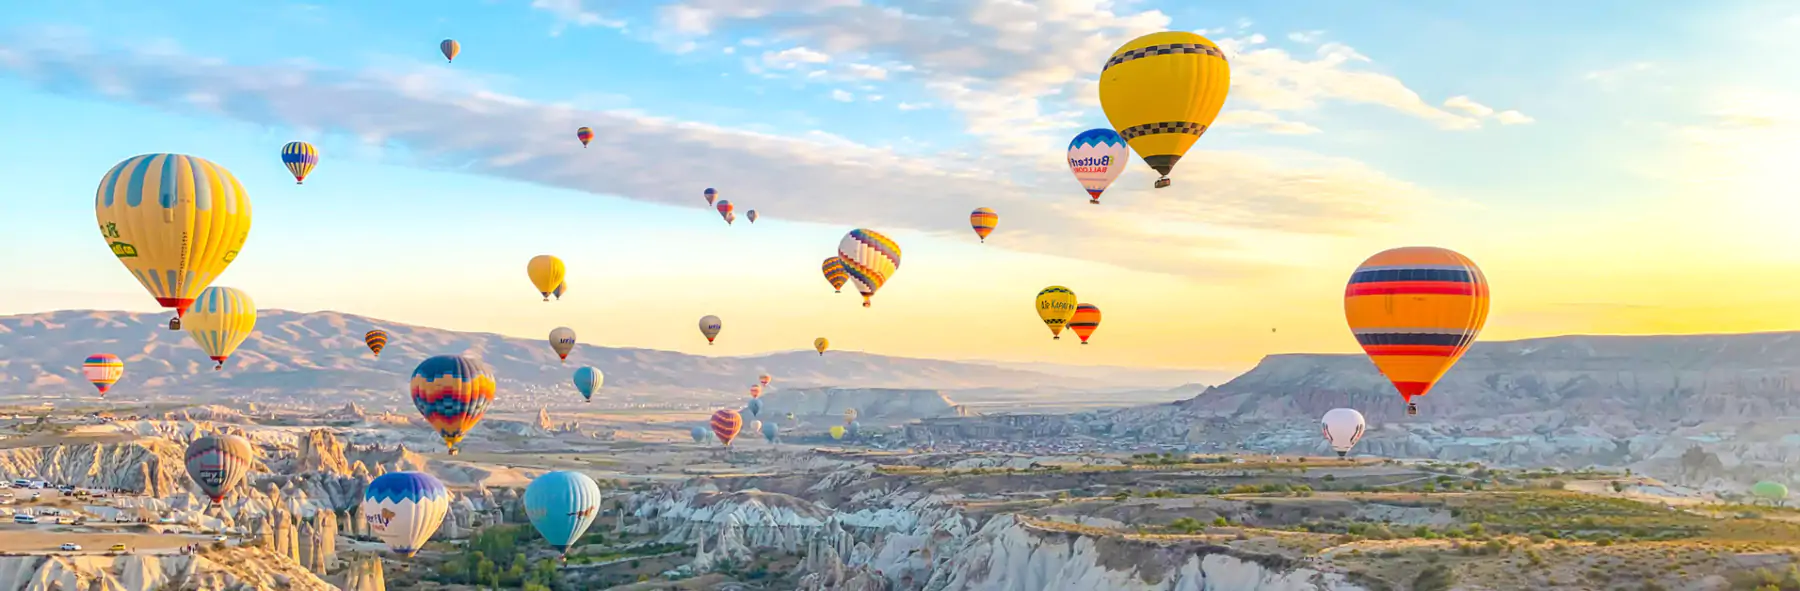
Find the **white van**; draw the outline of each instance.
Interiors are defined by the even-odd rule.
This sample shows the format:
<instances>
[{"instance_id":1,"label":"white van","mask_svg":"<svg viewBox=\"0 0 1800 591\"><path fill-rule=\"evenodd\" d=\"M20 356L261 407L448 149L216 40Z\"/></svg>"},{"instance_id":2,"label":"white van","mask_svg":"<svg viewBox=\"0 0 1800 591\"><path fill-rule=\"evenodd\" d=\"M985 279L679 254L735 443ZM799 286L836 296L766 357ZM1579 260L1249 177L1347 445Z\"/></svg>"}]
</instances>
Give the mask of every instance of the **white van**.
<instances>
[{"instance_id":1,"label":"white van","mask_svg":"<svg viewBox=\"0 0 1800 591\"><path fill-rule=\"evenodd\" d=\"M38 520L35 516L27 514L16 514L14 517L14 523L21 524L38 524Z\"/></svg>"},{"instance_id":2,"label":"white van","mask_svg":"<svg viewBox=\"0 0 1800 591\"><path fill-rule=\"evenodd\" d=\"M30 486L32 481L28 479L16 479L11 482L13 486L22 488Z\"/></svg>"}]
</instances>

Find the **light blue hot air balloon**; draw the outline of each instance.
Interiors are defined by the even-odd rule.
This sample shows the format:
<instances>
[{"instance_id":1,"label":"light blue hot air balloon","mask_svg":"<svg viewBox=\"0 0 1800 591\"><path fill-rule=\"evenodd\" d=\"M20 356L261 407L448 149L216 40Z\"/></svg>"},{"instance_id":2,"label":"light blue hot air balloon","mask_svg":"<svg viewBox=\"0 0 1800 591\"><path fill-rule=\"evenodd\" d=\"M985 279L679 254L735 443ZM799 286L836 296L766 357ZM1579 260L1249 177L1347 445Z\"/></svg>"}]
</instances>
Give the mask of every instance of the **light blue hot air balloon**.
<instances>
[{"instance_id":1,"label":"light blue hot air balloon","mask_svg":"<svg viewBox=\"0 0 1800 591\"><path fill-rule=\"evenodd\" d=\"M763 422L761 430L762 434L768 442L773 443L776 441L778 433L778 427L773 421Z\"/></svg>"},{"instance_id":2,"label":"light blue hot air balloon","mask_svg":"<svg viewBox=\"0 0 1800 591\"><path fill-rule=\"evenodd\" d=\"M574 384L586 401L591 402L592 395L602 386L604 378L603 373L591 366L584 366L576 370L573 375Z\"/></svg>"},{"instance_id":3,"label":"light blue hot air balloon","mask_svg":"<svg viewBox=\"0 0 1800 591\"><path fill-rule=\"evenodd\" d=\"M859 434L860 430L860 423L858 422L852 421L847 424L847 435L853 438Z\"/></svg>"},{"instance_id":4,"label":"light blue hot air balloon","mask_svg":"<svg viewBox=\"0 0 1800 591\"><path fill-rule=\"evenodd\" d=\"M524 503L527 515L534 526L545 538L552 548L564 553L585 533L598 515L601 493L595 481L583 473L571 471L552 471L539 476L528 485L524 494Z\"/></svg>"},{"instance_id":5,"label":"light blue hot air balloon","mask_svg":"<svg viewBox=\"0 0 1800 591\"><path fill-rule=\"evenodd\" d=\"M691 429L690 434L691 437L695 443L703 443L706 439L708 432L706 428L697 426Z\"/></svg>"},{"instance_id":6,"label":"light blue hot air balloon","mask_svg":"<svg viewBox=\"0 0 1800 591\"><path fill-rule=\"evenodd\" d=\"M760 399L756 399L752 398L748 403L746 407L748 414L759 416L763 405Z\"/></svg>"}]
</instances>

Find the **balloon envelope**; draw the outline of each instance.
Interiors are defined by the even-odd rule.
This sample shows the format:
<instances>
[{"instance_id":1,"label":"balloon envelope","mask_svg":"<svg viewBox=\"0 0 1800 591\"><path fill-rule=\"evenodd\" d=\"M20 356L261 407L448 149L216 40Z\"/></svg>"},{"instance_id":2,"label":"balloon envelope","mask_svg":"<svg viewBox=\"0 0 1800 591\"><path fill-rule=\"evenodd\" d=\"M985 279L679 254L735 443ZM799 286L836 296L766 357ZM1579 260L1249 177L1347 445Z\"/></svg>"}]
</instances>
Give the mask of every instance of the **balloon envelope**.
<instances>
[{"instance_id":1,"label":"balloon envelope","mask_svg":"<svg viewBox=\"0 0 1800 591\"><path fill-rule=\"evenodd\" d=\"M729 445L742 428L743 422L742 418L738 411L727 409L722 409L713 414L710 421L711 430L721 443Z\"/></svg>"},{"instance_id":2,"label":"balloon envelope","mask_svg":"<svg viewBox=\"0 0 1800 591\"><path fill-rule=\"evenodd\" d=\"M554 329L549 333L548 340L553 350L558 354L560 359L565 360L576 344L576 337L575 333L571 328L565 327L559 327Z\"/></svg>"},{"instance_id":3,"label":"balloon envelope","mask_svg":"<svg viewBox=\"0 0 1800 591\"><path fill-rule=\"evenodd\" d=\"M988 237L997 225L998 215L990 208L983 207L973 210L970 216L970 223L972 228L982 242Z\"/></svg>"},{"instance_id":4,"label":"balloon envelope","mask_svg":"<svg viewBox=\"0 0 1800 591\"><path fill-rule=\"evenodd\" d=\"M296 180L297 184L302 184L306 177L319 161L319 155L315 146L305 142L291 142L283 146L280 159Z\"/></svg>"},{"instance_id":5,"label":"balloon envelope","mask_svg":"<svg viewBox=\"0 0 1800 591\"><path fill-rule=\"evenodd\" d=\"M761 433L766 440L772 443L776 440L779 430L778 426L772 421L768 422L763 422L761 426Z\"/></svg>"},{"instance_id":6,"label":"balloon envelope","mask_svg":"<svg viewBox=\"0 0 1800 591\"><path fill-rule=\"evenodd\" d=\"M563 282L558 284L556 288L552 291L552 295L559 300L561 296L565 294L568 288L566 278Z\"/></svg>"},{"instance_id":7,"label":"balloon envelope","mask_svg":"<svg viewBox=\"0 0 1800 591\"><path fill-rule=\"evenodd\" d=\"M701 318L698 323L698 327L707 340L711 344L722 329L722 321L717 315L708 315Z\"/></svg>"},{"instance_id":8,"label":"balloon envelope","mask_svg":"<svg viewBox=\"0 0 1800 591\"><path fill-rule=\"evenodd\" d=\"M896 242L877 232L861 228L850 231L840 242L838 252L850 280L864 297L863 307L871 306L870 299L898 269L901 261L901 251Z\"/></svg>"},{"instance_id":9,"label":"balloon envelope","mask_svg":"<svg viewBox=\"0 0 1800 591\"><path fill-rule=\"evenodd\" d=\"M593 138L593 131L588 127L579 127L576 134L578 139L585 148Z\"/></svg>"},{"instance_id":10,"label":"balloon envelope","mask_svg":"<svg viewBox=\"0 0 1800 591\"><path fill-rule=\"evenodd\" d=\"M766 387L772 382L772 375L765 373L759 376L759 385Z\"/></svg>"},{"instance_id":11,"label":"balloon envelope","mask_svg":"<svg viewBox=\"0 0 1800 591\"><path fill-rule=\"evenodd\" d=\"M747 220L753 223L759 218L758 214L756 210L752 209L747 211L746 214Z\"/></svg>"},{"instance_id":12,"label":"balloon envelope","mask_svg":"<svg viewBox=\"0 0 1800 591\"><path fill-rule=\"evenodd\" d=\"M82 369L84 378L94 385L100 394L104 395L122 376L124 372L124 363L118 356L110 354L98 354L87 357L84 361Z\"/></svg>"},{"instance_id":13,"label":"balloon envelope","mask_svg":"<svg viewBox=\"0 0 1800 591\"><path fill-rule=\"evenodd\" d=\"M1778 501L1785 499L1789 492L1788 488L1785 485L1771 481L1762 481L1757 483L1752 487L1751 492L1754 495L1765 499Z\"/></svg>"},{"instance_id":14,"label":"balloon envelope","mask_svg":"<svg viewBox=\"0 0 1800 591\"><path fill-rule=\"evenodd\" d=\"M1072 139L1067 151L1068 165L1077 180L1090 196L1091 203L1098 203L1101 195L1123 172L1130 158L1130 151L1124 139L1114 130L1106 128L1097 128L1081 132Z\"/></svg>"},{"instance_id":15,"label":"balloon envelope","mask_svg":"<svg viewBox=\"0 0 1800 591\"><path fill-rule=\"evenodd\" d=\"M690 436L695 443L702 443L705 439L708 430L704 427L695 426L690 431Z\"/></svg>"},{"instance_id":16,"label":"balloon envelope","mask_svg":"<svg viewBox=\"0 0 1800 591\"><path fill-rule=\"evenodd\" d=\"M1093 334L1100 324L1102 317L1100 309L1095 305L1082 303L1077 305L1073 315L1069 318L1068 325L1080 339L1082 344L1087 344L1089 337Z\"/></svg>"},{"instance_id":17,"label":"balloon envelope","mask_svg":"<svg viewBox=\"0 0 1800 591\"><path fill-rule=\"evenodd\" d=\"M763 388L761 384L751 385L749 392L752 399L756 399L760 397L763 393Z\"/></svg>"},{"instance_id":18,"label":"balloon envelope","mask_svg":"<svg viewBox=\"0 0 1800 591\"><path fill-rule=\"evenodd\" d=\"M376 478L367 485L360 509L372 533L396 553L404 557L412 557L437 530L448 512L451 498L448 490L438 479L426 473L405 471L388 473Z\"/></svg>"},{"instance_id":19,"label":"balloon envelope","mask_svg":"<svg viewBox=\"0 0 1800 591\"><path fill-rule=\"evenodd\" d=\"M251 204L245 189L228 170L202 158L167 153L138 155L118 163L102 178L96 193L95 208L99 229L110 250L162 307L173 309L179 318L194 300L234 261L247 239L252 217Z\"/></svg>"},{"instance_id":20,"label":"balloon envelope","mask_svg":"<svg viewBox=\"0 0 1800 591\"><path fill-rule=\"evenodd\" d=\"M1456 363L1474 341L1485 322L1489 305L1488 283L1473 261L1449 249L1430 247L1405 247L1379 252L1363 262L1352 275L1345 290L1344 307L1347 323L1362 348L1408 403L1409 414L1417 413L1411 399L1427 394L1436 382Z\"/></svg>"},{"instance_id":21,"label":"balloon envelope","mask_svg":"<svg viewBox=\"0 0 1800 591\"><path fill-rule=\"evenodd\" d=\"M733 204L728 200L719 200L715 206L718 213L730 224L735 218Z\"/></svg>"},{"instance_id":22,"label":"balloon envelope","mask_svg":"<svg viewBox=\"0 0 1800 591\"><path fill-rule=\"evenodd\" d=\"M601 495L598 485L592 478L580 472L566 471L553 471L538 476L527 486L524 496L524 505L528 518L553 549L563 553L583 535L598 515Z\"/></svg>"},{"instance_id":23,"label":"balloon envelope","mask_svg":"<svg viewBox=\"0 0 1800 591\"><path fill-rule=\"evenodd\" d=\"M576 370L573 375L574 384L585 400L591 401L592 395L603 386L604 374L594 367L581 367Z\"/></svg>"},{"instance_id":24,"label":"balloon envelope","mask_svg":"<svg viewBox=\"0 0 1800 591\"><path fill-rule=\"evenodd\" d=\"M815 349L821 356L828 349L830 344L828 338L820 337L815 339L813 344Z\"/></svg>"},{"instance_id":25,"label":"balloon envelope","mask_svg":"<svg viewBox=\"0 0 1800 591\"><path fill-rule=\"evenodd\" d=\"M217 364L216 369L220 369L229 357L254 331L258 311L249 295L236 288L212 286L201 292L189 308L183 326L190 336Z\"/></svg>"},{"instance_id":26,"label":"balloon envelope","mask_svg":"<svg viewBox=\"0 0 1800 591\"><path fill-rule=\"evenodd\" d=\"M836 440L840 440L845 436L846 429L843 425L835 425L827 429L832 439Z\"/></svg>"},{"instance_id":27,"label":"balloon envelope","mask_svg":"<svg viewBox=\"0 0 1800 591\"><path fill-rule=\"evenodd\" d=\"M753 416L759 416L763 405L762 400L754 398L746 405L746 410Z\"/></svg>"},{"instance_id":28,"label":"balloon envelope","mask_svg":"<svg viewBox=\"0 0 1800 591\"><path fill-rule=\"evenodd\" d=\"M1359 411L1347 408L1336 408L1325 413L1321 420L1322 432L1327 441L1340 457L1346 455L1365 433L1366 423L1364 417Z\"/></svg>"},{"instance_id":29,"label":"balloon envelope","mask_svg":"<svg viewBox=\"0 0 1800 591\"><path fill-rule=\"evenodd\" d=\"M454 58L460 53L460 44L456 40L446 39L440 42L440 50L449 62L453 62Z\"/></svg>"},{"instance_id":30,"label":"balloon envelope","mask_svg":"<svg viewBox=\"0 0 1800 591\"><path fill-rule=\"evenodd\" d=\"M439 355L426 359L414 371L410 381L410 390L415 407L444 441L451 455L457 454L459 444L469 430L478 424L493 401L496 389L496 380L487 366L480 360L466 356Z\"/></svg>"},{"instance_id":31,"label":"balloon envelope","mask_svg":"<svg viewBox=\"0 0 1800 591\"><path fill-rule=\"evenodd\" d=\"M239 436L227 434L214 434L195 439L188 445L185 455L185 467L190 477L215 504L219 504L246 475L255 459L255 450L247 440Z\"/></svg>"},{"instance_id":32,"label":"balloon envelope","mask_svg":"<svg viewBox=\"0 0 1800 591\"><path fill-rule=\"evenodd\" d=\"M549 300L550 296L563 282L566 272L565 264L558 258L551 255L539 255L534 257L528 262L527 269L529 279L542 295L545 301Z\"/></svg>"},{"instance_id":33,"label":"balloon envelope","mask_svg":"<svg viewBox=\"0 0 1800 591\"><path fill-rule=\"evenodd\" d=\"M378 357L386 345L389 339L389 335L386 331L377 329L378 330L371 330L365 333L365 345L372 351L374 355Z\"/></svg>"},{"instance_id":34,"label":"balloon envelope","mask_svg":"<svg viewBox=\"0 0 1800 591\"><path fill-rule=\"evenodd\" d=\"M718 191L713 188L707 188L704 192L704 196L709 206L714 205L715 202L718 196Z\"/></svg>"},{"instance_id":35,"label":"balloon envelope","mask_svg":"<svg viewBox=\"0 0 1800 591\"><path fill-rule=\"evenodd\" d=\"M841 287L850 279L842 259L836 255L825 259L821 268L825 278L834 290L841 290Z\"/></svg>"},{"instance_id":36,"label":"balloon envelope","mask_svg":"<svg viewBox=\"0 0 1800 591\"><path fill-rule=\"evenodd\" d=\"M1075 313L1078 302L1075 294L1067 288L1062 286L1050 286L1040 291L1036 296L1035 305L1040 318L1053 334L1053 339L1060 339L1060 333Z\"/></svg>"},{"instance_id":37,"label":"balloon envelope","mask_svg":"<svg viewBox=\"0 0 1800 591\"><path fill-rule=\"evenodd\" d=\"M1225 101L1230 84L1230 69L1224 54L1211 40L1183 30L1148 34L1128 42L1116 50L1103 66L1099 84L1099 96L1102 107L1113 128L1145 162L1164 176L1157 183L1158 188L1168 184L1167 176L1176 164L1213 123Z\"/></svg>"}]
</instances>

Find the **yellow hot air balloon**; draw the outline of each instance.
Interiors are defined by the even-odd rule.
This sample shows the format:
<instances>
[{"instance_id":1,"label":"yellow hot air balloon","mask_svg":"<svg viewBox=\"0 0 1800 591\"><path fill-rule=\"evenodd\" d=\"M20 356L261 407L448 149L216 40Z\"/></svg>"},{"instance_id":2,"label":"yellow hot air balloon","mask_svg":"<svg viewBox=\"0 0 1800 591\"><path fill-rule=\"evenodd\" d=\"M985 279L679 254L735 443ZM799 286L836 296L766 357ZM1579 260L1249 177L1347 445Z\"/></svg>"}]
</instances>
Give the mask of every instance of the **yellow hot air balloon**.
<instances>
[{"instance_id":1,"label":"yellow hot air balloon","mask_svg":"<svg viewBox=\"0 0 1800 591\"><path fill-rule=\"evenodd\" d=\"M1146 35L1130 41L1116 50L1103 66L1099 87L1100 102L1112 126L1143 160L1162 175L1154 184L1158 189L1171 184L1167 174L1212 124L1225 102L1230 84L1230 68L1223 52L1215 43L1200 35L1183 31L1169 31Z\"/></svg>"},{"instance_id":2,"label":"yellow hot air balloon","mask_svg":"<svg viewBox=\"0 0 1800 591\"><path fill-rule=\"evenodd\" d=\"M1060 286L1050 286L1040 291L1036 298L1037 311L1042 321L1046 324L1053 334L1053 339L1060 340L1060 334L1077 310L1078 302L1076 295L1066 287Z\"/></svg>"},{"instance_id":3,"label":"yellow hot air balloon","mask_svg":"<svg viewBox=\"0 0 1800 591\"><path fill-rule=\"evenodd\" d=\"M185 323L185 329L193 340L217 363L215 370L220 370L227 359L254 331L257 313L253 300L243 291L231 287L212 286L201 292L189 308Z\"/></svg>"},{"instance_id":4,"label":"yellow hot air balloon","mask_svg":"<svg viewBox=\"0 0 1800 591\"><path fill-rule=\"evenodd\" d=\"M564 264L559 258L551 255L539 255L532 258L529 262L527 268L529 278L542 295L545 301L549 301L551 295L563 282L566 272Z\"/></svg>"},{"instance_id":5,"label":"yellow hot air balloon","mask_svg":"<svg viewBox=\"0 0 1800 591\"><path fill-rule=\"evenodd\" d=\"M147 154L129 158L116 165L102 179L97 190L95 207L100 232L113 253L164 308L174 309L177 317L169 323L170 330L180 330L180 318L199 293L214 281L238 255L247 238L252 219L251 204L245 189L227 169L198 157L176 154Z\"/></svg>"},{"instance_id":6,"label":"yellow hot air balloon","mask_svg":"<svg viewBox=\"0 0 1800 591\"><path fill-rule=\"evenodd\" d=\"M815 339L813 345L821 357L825 351L829 348L829 339L822 337L820 337Z\"/></svg>"},{"instance_id":7,"label":"yellow hot air balloon","mask_svg":"<svg viewBox=\"0 0 1800 591\"><path fill-rule=\"evenodd\" d=\"M1489 286L1483 274L1471 259L1455 251L1434 247L1403 247L1383 251L1368 258L1353 273L1344 292L1344 308L1347 322L1357 340L1374 364L1406 400L1408 415L1418 414L1414 398L1426 395L1440 378L1460 359L1482 330L1489 310Z\"/></svg>"},{"instance_id":8,"label":"yellow hot air balloon","mask_svg":"<svg viewBox=\"0 0 1800 591\"><path fill-rule=\"evenodd\" d=\"M835 425L827 429L832 439L837 440L841 440L846 432L846 428L841 425Z\"/></svg>"}]
</instances>

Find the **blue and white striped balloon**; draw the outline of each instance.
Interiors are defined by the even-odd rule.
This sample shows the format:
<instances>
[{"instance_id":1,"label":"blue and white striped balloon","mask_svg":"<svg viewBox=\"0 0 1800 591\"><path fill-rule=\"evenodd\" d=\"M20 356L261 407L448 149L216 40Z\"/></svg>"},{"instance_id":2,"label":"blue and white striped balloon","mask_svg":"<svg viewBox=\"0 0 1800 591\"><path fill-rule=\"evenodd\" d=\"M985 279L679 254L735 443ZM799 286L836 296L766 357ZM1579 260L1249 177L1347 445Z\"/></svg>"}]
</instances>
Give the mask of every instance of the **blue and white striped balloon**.
<instances>
[{"instance_id":1,"label":"blue and white striped balloon","mask_svg":"<svg viewBox=\"0 0 1800 591\"><path fill-rule=\"evenodd\" d=\"M444 484L436 478L423 472L393 472L378 477L366 487L361 509L372 532L396 553L404 557L412 557L437 530L448 512L451 496Z\"/></svg>"}]
</instances>

